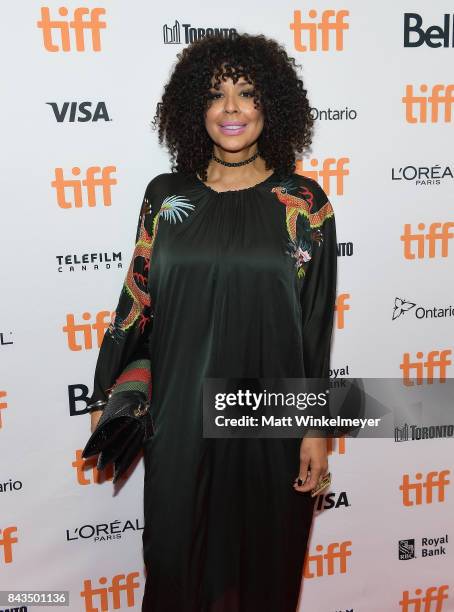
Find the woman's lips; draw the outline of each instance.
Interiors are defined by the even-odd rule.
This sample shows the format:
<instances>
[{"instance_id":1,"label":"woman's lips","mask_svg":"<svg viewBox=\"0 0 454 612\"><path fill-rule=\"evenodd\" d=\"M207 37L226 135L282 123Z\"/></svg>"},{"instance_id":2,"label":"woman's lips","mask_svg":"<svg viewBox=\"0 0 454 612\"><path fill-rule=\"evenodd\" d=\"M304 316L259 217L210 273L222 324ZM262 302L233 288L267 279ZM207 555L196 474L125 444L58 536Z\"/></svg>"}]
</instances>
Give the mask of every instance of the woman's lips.
<instances>
[{"instance_id":1,"label":"woman's lips","mask_svg":"<svg viewBox=\"0 0 454 612\"><path fill-rule=\"evenodd\" d=\"M226 135L231 136L238 135L244 132L247 126L247 124L225 124L219 126L222 133Z\"/></svg>"}]
</instances>

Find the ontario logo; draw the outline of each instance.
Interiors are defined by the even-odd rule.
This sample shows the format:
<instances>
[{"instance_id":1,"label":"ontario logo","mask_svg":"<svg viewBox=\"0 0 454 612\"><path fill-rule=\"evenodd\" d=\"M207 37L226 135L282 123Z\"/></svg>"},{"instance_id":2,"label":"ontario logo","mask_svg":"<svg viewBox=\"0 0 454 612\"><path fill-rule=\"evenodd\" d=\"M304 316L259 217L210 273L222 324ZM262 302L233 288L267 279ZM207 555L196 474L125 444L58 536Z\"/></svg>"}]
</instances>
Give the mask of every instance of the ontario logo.
<instances>
[{"instance_id":1,"label":"ontario logo","mask_svg":"<svg viewBox=\"0 0 454 612\"><path fill-rule=\"evenodd\" d=\"M449 318L454 316L454 307L451 305L442 307L436 306L428 307L420 305L401 297L395 297L392 318L393 321L401 317L411 311L417 319Z\"/></svg>"}]
</instances>

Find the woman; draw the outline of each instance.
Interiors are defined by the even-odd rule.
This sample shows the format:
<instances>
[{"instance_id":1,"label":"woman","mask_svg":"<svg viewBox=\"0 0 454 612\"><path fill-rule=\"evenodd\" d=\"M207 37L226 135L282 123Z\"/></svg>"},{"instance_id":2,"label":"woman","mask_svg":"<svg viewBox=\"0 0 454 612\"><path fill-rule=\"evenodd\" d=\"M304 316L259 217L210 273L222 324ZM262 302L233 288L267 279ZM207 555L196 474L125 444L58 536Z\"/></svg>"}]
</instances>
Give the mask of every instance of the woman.
<instances>
[{"instance_id":1,"label":"woman","mask_svg":"<svg viewBox=\"0 0 454 612\"><path fill-rule=\"evenodd\" d=\"M155 434L145 445L144 517L143 547L147 574L142 611L150 612L295 612L314 505L310 492L328 469L326 439L320 437L277 439L209 439L202 436L202 385L206 377L328 377L329 359L336 285L336 238L333 211L325 193L314 180L295 174L295 153L311 143L310 107L302 81L297 77L294 60L272 39L244 34L232 39L213 37L194 42L180 53L154 119L161 143L165 140L171 155L173 172L157 175L147 186L139 217L136 247L114 318L104 338L97 363L92 402L105 400L108 389L136 388L151 396ZM92 415L92 431L101 413Z\"/></svg>"}]
</instances>

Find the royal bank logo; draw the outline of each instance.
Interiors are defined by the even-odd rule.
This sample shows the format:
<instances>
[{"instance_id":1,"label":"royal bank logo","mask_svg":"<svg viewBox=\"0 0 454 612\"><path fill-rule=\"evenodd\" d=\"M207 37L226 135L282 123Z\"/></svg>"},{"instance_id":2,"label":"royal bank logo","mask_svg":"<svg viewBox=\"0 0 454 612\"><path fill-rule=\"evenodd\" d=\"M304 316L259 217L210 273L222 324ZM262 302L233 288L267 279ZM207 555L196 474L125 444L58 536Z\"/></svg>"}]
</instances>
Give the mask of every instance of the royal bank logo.
<instances>
[{"instance_id":1,"label":"royal bank logo","mask_svg":"<svg viewBox=\"0 0 454 612\"><path fill-rule=\"evenodd\" d=\"M415 539L407 539L405 540L400 540L398 544L398 556L399 560L406 560L415 558Z\"/></svg>"},{"instance_id":2,"label":"royal bank logo","mask_svg":"<svg viewBox=\"0 0 454 612\"><path fill-rule=\"evenodd\" d=\"M106 103L102 101L98 102L85 101L81 102L72 101L74 102L65 101L61 103L53 102L46 102L52 109L55 118L58 123L68 122L72 123L79 122L94 122L103 121L107 122L111 121L107 108Z\"/></svg>"},{"instance_id":3,"label":"royal bank logo","mask_svg":"<svg viewBox=\"0 0 454 612\"><path fill-rule=\"evenodd\" d=\"M395 297L392 318L393 321L412 311L416 319L433 319L440 318L444 319L454 317L454 307L451 305L442 307L436 306L428 307L417 304L400 297Z\"/></svg>"},{"instance_id":4,"label":"royal bank logo","mask_svg":"<svg viewBox=\"0 0 454 612\"><path fill-rule=\"evenodd\" d=\"M91 252L75 254L56 255L57 269L58 273L71 272L81 272L119 269L123 268L122 251L112 251L110 252Z\"/></svg>"},{"instance_id":5,"label":"royal bank logo","mask_svg":"<svg viewBox=\"0 0 454 612\"><path fill-rule=\"evenodd\" d=\"M409 441L431 439L450 438L454 437L454 424L449 424L424 426L405 423L400 426L396 426L394 429L394 442L404 442Z\"/></svg>"},{"instance_id":6,"label":"royal bank logo","mask_svg":"<svg viewBox=\"0 0 454 612\"><path fill-rule=\"evenodd\" d=\"M448 165L438 165L426 166L414 166L410 165L399 167L393 167L391 171L391 177L393 181L405 181L413 184L417 186L435 186L454 178L454 169Z\"/></svg>"},{"instance_id":7,"label":"royal bank logo","mask_svg":"<svg viewBox=\"0 0 454 612\"><path fill-rule=\"evenodd\" d=\"M174 24L170 26L165 23L163 27L163 40L164 44L188 44L209 36L222 36L225 38L234 38L238 33L236 28L222 27L195 27L188 23L181 24L178 20L175 20Z\"/></svg>"},{"instance_id":8,"label":"royal bank logo","mask_svg":"<svg viewBox=\"0 0 454 612\"><path fill-rule=\"evenodd\" d=\"M449 542L449 536L447 533L442 536L434 537L421 537L420 542L419 539L417 545L415 539L410 539L400 540L398 543L398 556L399 560L405 560L414 559L419 557L424 558L438 556L445 556L447 553L447 549ZM415 553L418 548L418 554Z\"/></svg>"}]
</instances>

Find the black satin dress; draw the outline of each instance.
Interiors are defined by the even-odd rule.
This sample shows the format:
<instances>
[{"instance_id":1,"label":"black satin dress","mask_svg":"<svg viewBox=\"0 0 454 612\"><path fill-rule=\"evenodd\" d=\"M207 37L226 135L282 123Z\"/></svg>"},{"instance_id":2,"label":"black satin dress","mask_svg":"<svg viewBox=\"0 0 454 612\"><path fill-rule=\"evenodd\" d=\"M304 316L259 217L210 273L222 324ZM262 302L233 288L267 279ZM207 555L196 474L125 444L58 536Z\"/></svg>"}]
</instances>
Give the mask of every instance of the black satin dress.
<instances>
[{"instance_id":1,"label":"black satin dress","mask_svg":"<svg viewBox=\"0 0 454 612\"><path fill-rule=\"evenodd\" d=\"M126 365L135 359L149 358L152 377L152 410L156 434L145 444L144 517L143 548L147 574L142 612L295 612L297 604L314 503L309 493L297 493L292 486L299 470L299 439L211 439L202 437L202 388L204 377L327 377L336 287L336 244L335 221L330 201L317 182L297 174L279 178L276 173L252 188L217 193L194 176L168 172L155 177L147 187L140 212L134 256L116 311L116 321L106 333L98 357L92 401L102 398Z\"/></svg>"}]
</instances>

